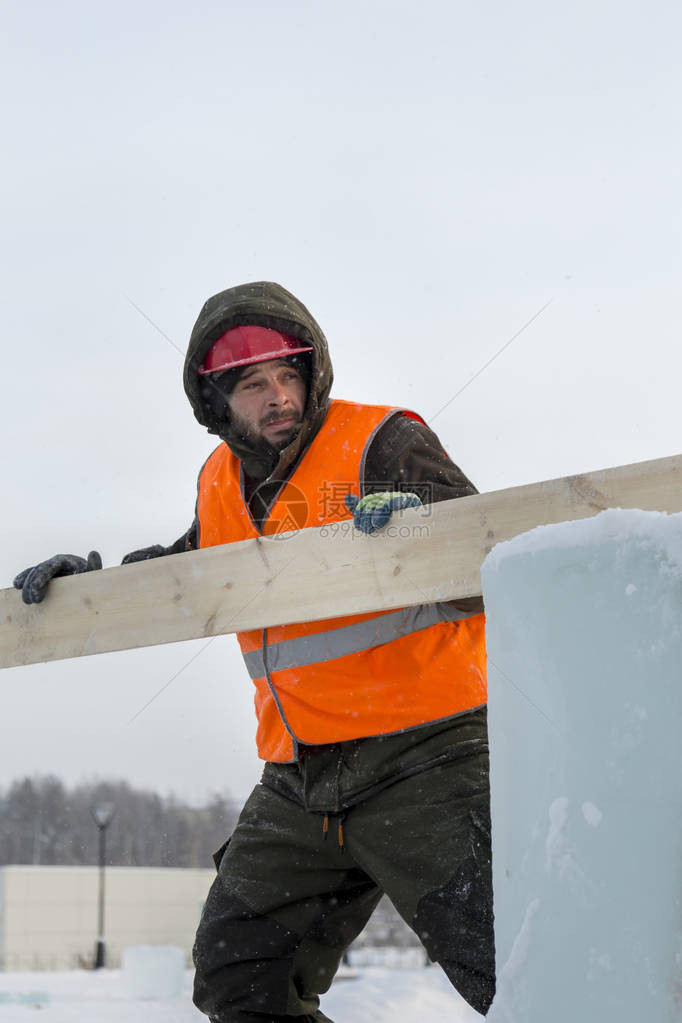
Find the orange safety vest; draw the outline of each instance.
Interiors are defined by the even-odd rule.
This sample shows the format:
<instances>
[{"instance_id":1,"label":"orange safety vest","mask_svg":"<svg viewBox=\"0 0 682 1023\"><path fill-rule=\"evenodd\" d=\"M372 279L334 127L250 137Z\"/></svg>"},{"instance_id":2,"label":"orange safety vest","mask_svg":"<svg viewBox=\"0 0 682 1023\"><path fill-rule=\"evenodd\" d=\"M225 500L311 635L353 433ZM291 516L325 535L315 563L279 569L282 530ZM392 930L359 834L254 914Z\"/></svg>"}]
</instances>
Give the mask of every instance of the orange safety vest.
<instances>
[{"instance_id":1,"label":"orange safety vest","mask_svg":"<svg viewBox=\"0 0 682 1023\"><path fill-rule=\"evenodd\" d=\"M320 744L398 732L448 718L486 703L484 614L468 615L455 611L447 602L247 631L237 637L255 688L258 754L264 760L289 763L297 757L297 743ZM372 406L332 400L325 421L275 501L264 524L262 535L352 520L343 500L345 493L362 493L365 457L376 431L392 415L403 413L421 421L418 415L388 406ZM249 513L242 491L241 463L224 442L209 457L200 474L197 507L201 548L261 536Z\"/></svg>"}]
</instances>

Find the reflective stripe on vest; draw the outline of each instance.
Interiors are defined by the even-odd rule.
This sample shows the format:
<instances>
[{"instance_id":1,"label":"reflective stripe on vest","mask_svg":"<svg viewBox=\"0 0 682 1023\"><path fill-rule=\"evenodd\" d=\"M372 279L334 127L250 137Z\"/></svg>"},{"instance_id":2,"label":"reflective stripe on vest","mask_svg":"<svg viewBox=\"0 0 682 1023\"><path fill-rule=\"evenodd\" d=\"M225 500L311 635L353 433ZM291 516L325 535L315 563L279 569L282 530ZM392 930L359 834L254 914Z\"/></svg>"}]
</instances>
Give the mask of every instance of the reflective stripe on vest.
<instances>
[{"instance_id":1,"label":"reflective stripe on vest","mask_svg":"<svg viewBox=\"0 0 682 1023\"><path fill-rule=\"evenodd\" d=\"M308 666L317 662L328 661L389 643L396 639L425 629L444 621L455 621L475 616L470 612L462 612L446 603L436 603L400 609L386 614L379 618L373 617L350 625L311 635L306 635L275 643L269 643L267 647L267 668L262 649L248 651L243 655L248 672L253 680L265 677L267 671L272 672Z\"/></svg>"},{"instance_id":2,"label":"reflective stripe on vest","mask_svg":"<svg viewBox=\"0 0 682 1023\"><path fill-rule=\"evenodd\" d=\"M486 703L484 615L465 616L444 603L384 612L373 612L244 632L237 636L255 687L258 753L262 759L283 763L297 759L297 743L319 744L406 730L428 722L445 719ZM385 406L368 406L333 400L324 423L273 503L263 527L263 535L341 522L353 519L343 503L343 492L363 493L366 454L375 433L390 416L401 413L420 419L415 414ZM201 547L260 536L244 501L240 462L223 443L211 454L200 475L197 505Z\"/></svg>"}]
</instances>

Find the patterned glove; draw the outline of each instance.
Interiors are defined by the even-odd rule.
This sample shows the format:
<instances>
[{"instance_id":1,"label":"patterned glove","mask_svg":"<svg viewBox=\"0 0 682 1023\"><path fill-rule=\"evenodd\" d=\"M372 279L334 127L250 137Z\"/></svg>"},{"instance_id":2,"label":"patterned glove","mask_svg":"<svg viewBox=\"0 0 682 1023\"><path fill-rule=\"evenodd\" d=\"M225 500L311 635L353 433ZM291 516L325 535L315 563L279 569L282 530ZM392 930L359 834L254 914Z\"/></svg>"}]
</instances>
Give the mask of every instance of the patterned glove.
<instances>
[{"instance_id":1,"label":"patterned glove","mask_svg":"<svg viewBox=\"0 0 682 1023\"><path fill-rule=\"evenodd\" d=\"M422 502L416 493L380 492L367 495L361 499L352 494L346 495L345 502L346 508L353 513L353 522L354 528L366 534L371 535L384 527L395 510L401 510L405 508L422 506Z\"/></svg>"},{"instance_id":2,"label":"patterned glove","mask_svg":"<svg viewBox=\"0 0 682 1023\"><path fill-rule=\"evenodd\" d=\"M91 551L86 559L77 556L61 554L26 569L17 575L13 581L14 587L22 590L22 600L27 604L43 602L49 582L52 578L102 569L102 560L100 554L96 551Z\"/></svg>"}]
</instances>

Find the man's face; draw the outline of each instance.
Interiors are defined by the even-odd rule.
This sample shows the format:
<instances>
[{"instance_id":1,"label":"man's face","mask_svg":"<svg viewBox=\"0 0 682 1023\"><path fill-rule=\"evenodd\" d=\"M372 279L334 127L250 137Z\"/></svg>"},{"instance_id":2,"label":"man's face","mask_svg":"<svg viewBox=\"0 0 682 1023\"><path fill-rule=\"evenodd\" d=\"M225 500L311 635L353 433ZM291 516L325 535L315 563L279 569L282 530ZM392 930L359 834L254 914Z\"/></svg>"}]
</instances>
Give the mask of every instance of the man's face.
<instances>
[{"instance_id":1,"label":"man's face","mask_svg":"<svg viewBox=\"0 0 682 1023\"><path fill-rule=\"evenodd\" d=\"M306 385L298 370L283 358L247 365L227 400L232 422L236 429L249 439L257 443L265 442L280 451L294 439L300 427L307 395Z\"/></svg>"}]
</instances>

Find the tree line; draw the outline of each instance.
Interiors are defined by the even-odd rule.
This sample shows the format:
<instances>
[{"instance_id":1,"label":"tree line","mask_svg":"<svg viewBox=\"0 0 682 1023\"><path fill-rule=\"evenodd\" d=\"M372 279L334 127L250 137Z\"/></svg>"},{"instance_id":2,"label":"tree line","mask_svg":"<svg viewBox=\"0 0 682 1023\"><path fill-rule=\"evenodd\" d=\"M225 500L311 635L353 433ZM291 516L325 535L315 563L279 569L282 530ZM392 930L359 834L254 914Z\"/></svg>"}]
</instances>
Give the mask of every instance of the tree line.
<instances>
[{"instance_id":1,"label":"tree line","mask_svg":"<svg viewBox=\"0 0 682 1023\"><path fill-rule=\"evenodd\" d=\"M124 781L82 783L70 788L53 775L17 779L0 793L0 864L91 865L98 863L98 830L93 815L94 807L106 801L114 805L114 815L106 834L106 863L115 866L212 867L212 855L233 829L240 808L229 794L213 795L202 808L192 807L172 796L164 797L154 792L134 788Z\"/></svg>"}]
</instances>

